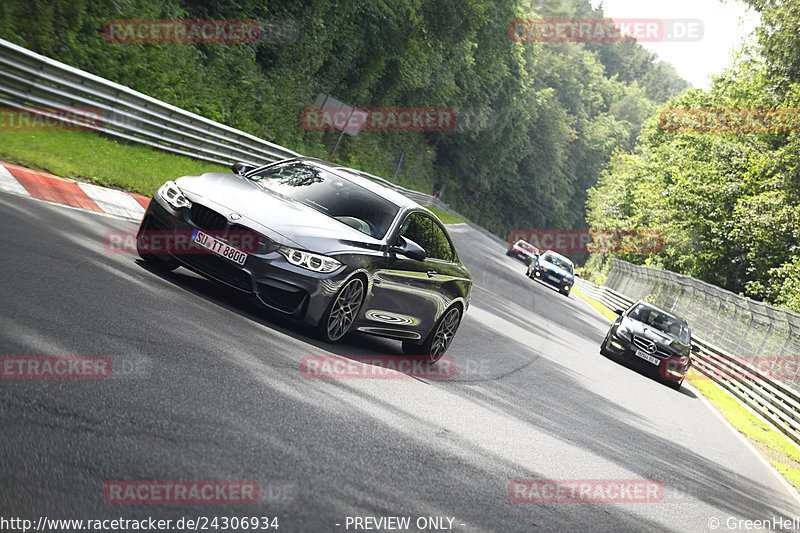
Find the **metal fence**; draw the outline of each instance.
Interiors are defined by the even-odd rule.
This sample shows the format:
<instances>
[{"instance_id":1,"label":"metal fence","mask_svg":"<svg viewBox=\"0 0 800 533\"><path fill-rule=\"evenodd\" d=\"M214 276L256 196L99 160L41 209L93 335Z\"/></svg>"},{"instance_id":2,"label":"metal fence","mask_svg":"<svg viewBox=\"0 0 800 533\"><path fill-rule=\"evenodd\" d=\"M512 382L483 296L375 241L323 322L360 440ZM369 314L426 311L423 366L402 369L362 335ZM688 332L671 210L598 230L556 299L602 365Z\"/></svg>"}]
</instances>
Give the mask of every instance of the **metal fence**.
<instances>
[{"instance_id":1,"label":"metal fence","mask_svg":"<svg viewBox=\"0 0 800 533\"><path fill-rule=\"evenodd\" d=\"M261 164L299 155L295 152L248 134L165 103L139 92L38 54L0 38L0 105L54 110L71 109L73 114L105 134L182 155L227 166L235 160Z\"/></svg>"},{"instance_id":2,"label":"metal fence","mask_svg":"<svg viewBox=\"0 0 800 533\"><path fill-rule=\"evenodd\" d=\"M800 314L749 299L686 275L649 267L639 266L612 258L612 268L604 285L634 300L646 299L664 309L683 317L702 338L726 351L741 357L797 357L800 352Z\"/></svg>"},{"instance_id":3,"label":"metal fence","mask_svg":"<svg viewBox=\"0 0 800 533\"><path fill-rule=\"evenodd\" d=\"M238 161L259 165L302 155L292 150L171 105L121 85L41 55L0 38L0 105L21 109L27 108L37 114L77 125L90 124L90 128L111 136L172 153L226 166ZM404 188L372 174L360 171L360 174L400 193L423 205L437 208L471 224L484 234L499 242L505 241L475 224L443 202L425 193ZM63 110L69 110L69 117L64 117Z\"/></svg>"},{"instance_id":4,"label":"metal fence","mask_svg":"<svg viewBox=\"0 0 800 533\"><path fill-rule=\"evenodd\" d=\"M748 364L747 358L736 356L707 342L704 338L693 335L693 342L699 346L699 351L693 355L693 367L696 379L710 379L752 410L771 423L779 431L800 446L800 392L785 382L775 379L775 375ZM575 288L585 296L601 303L609 310L626 309L640 297L631 298L607 286L600 286L576 277ZM796 352L790 359L797 363L798 356Z\"/></svg>"}]
</instances>

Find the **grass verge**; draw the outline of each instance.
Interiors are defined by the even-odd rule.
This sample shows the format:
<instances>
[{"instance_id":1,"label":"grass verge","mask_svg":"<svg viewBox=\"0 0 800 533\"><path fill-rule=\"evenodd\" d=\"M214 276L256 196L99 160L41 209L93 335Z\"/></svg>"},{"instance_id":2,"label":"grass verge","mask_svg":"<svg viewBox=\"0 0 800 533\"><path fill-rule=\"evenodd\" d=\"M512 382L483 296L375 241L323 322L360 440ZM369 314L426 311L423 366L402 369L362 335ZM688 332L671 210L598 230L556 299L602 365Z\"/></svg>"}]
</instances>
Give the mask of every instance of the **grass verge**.
<instances>
[{"instance_id":1,"label":"grass verge","mask_svg":"<svg viewBox=\"0 0 800 533\"><path fill-rule=\"evenodd\" d=\"M161 151L145 146L112 139L91 131L53 130L32 131L0 129L0 160L64 177L150 196L166 181L184 175L199 174L210 171L229 172L228 168ZM445 224L463 223L461 219L433 207L428 207Z\"/></svg>"},{"instance_id":2,"label":"grass verge","mask_svg":"<svg viewBox=\"0 0 800 533\"><path fill-rule=\"evenodd\" d=\"M433 207L427 206L427 208L435 214L440 220L444 224L450 224L463 223L464 221L439 209Z\"/></svg>"},{"instance_id":3,"label":"grass verge","mask_svg":"<svg viewBox=\"0 0 800 533\"><path fill-rule=\"evenodd\" d=\"M699 376L691 371L687 378L694 387L703 394L725 419L740 433L780 472L791 485L800 491L800 449L790 440L743 406L734 398L724 390L708 379ZM602 304L584 295L576 288L572 292L598 310L609 320L613 321L617 315L610 311Z\"/></svg>"},{"instance_id":4,"label":"grass verge","mask_svg":"<svg viewBox=\"0 0 800 533\"><path fill-rule=\"evenodd\" d=\"M62 130L42 131L0 130L0 160L38 170L42 170L60 176L151 196L164 181L188 174L198 174L210 171L230 171L224 167L153 149L147 146L118 142L91 131L66 131Z\"/></svg>"}]
</instances>

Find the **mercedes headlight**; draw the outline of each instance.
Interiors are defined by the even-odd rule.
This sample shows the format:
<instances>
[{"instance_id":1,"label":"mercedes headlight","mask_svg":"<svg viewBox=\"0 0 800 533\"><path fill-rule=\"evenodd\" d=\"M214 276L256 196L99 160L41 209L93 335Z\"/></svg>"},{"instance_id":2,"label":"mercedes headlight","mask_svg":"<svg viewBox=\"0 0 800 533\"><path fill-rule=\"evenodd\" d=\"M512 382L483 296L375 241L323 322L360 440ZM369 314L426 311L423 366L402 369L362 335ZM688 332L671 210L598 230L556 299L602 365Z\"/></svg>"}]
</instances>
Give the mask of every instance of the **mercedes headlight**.
<instances>
[{"instance_id":1,"label":"mercedes headlight","mask_svg":"<svg viewBox=\"0 0 800 533\"><path fill-rule=\"evenodd\" d=\"M190 208L192 204L183 194L175 182L170 180L160 187L157 194L173 207L177 209L184 208Z\"/></svg>"},{"instance_id":2,"label":"mercedes headlight","mask_svg":"<svg viewBox=\"0 0 800 533\"><path fill-rule=\"evenodd\" d=\"M324 273L329 273L334 271L341 266L340 262L332 258L325 256L282 246L278 251L286 258L289 263L315 272Z\"/></svg>"}]
</instances>

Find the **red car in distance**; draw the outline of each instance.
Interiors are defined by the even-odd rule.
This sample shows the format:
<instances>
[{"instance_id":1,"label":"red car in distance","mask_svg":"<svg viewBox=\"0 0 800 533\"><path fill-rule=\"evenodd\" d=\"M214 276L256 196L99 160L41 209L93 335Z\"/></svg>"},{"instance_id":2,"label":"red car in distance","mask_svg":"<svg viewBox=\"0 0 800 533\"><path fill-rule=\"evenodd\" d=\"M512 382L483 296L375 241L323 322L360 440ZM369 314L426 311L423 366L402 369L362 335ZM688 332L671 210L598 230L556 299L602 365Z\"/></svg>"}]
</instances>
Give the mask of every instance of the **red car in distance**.
<instances>
[{"instance_id":1,"label":"red car in distance","mask_svg":"<svg viewBox=\"0 0 800 533\"><path fill-rule=\"evenodd\" d=\"M522 260L527 266L535 262L540 254L540 250L536 247L524 240L520 239L510 246L506 254L507 255Z\"/></svg>"}]
</instances>

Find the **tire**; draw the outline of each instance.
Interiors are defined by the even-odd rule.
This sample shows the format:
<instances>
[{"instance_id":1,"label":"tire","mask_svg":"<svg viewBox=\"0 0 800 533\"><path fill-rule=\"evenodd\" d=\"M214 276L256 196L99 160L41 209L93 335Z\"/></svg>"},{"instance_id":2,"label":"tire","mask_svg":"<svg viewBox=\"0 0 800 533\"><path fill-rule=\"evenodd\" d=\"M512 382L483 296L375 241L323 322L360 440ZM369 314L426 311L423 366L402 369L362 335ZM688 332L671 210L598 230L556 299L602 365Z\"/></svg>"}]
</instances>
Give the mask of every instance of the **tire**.
<instances>
[{"instance_id":1,"label":"tire","mask_svg":"<svg viewBox=\"0 0 800 533\"><path fill-rule=\"evenodd\" d=\"M685 378L681 378L681 380L677 381L668 381L667 384L668 386L677 391L679 391L683 382Z\"/></svg>"},{"instance_id":2,"label":"tire","mask_svg":"<svg viewBox=\"0 0 800 533\"><path fill-rule=\"evenodd\" d=\"M318 325L318 336L324 341L333 343L339 340L347 333L357 317L364 300L365 290L364 281L359 277L353 277L337 293L323 315Z\"/></svg>"},{"instance_id":3,"label":"tire","mask_svg":"<svg viewBox=\"0 0 800 533\"><path fill-rule=\"evenodd\" d=\"M609 339L608 335L604 340L600 347L600 354L605 357L610 357L610 354L607 349L607 344Z\"/></svg>"},{"instance_id":4,"label":"tire","mask_svg":"<svg viewBox=\"0 0 800 533\"><path fill-rule=\"evenodd\" d=\"M403 341L403 350L406 355L424 355L428 356L431 362L436 362L442 357L448 348L459 326L462 317L460 308L456 305L447 310L437 322L435 326L424 341L420 344L407 341Z\"/></svg>"},{"instance_id":5,"label":"tire","mask_svg":"<svg viewBox=\"0 0 800 533\"><path fill-rule=\"evenodd\" d=\"M147 248L142 245L141 238L142 233L141 230L137 234L136 243L137 253L145 262L162 270L169 271L175 270L180 264L174 259L165 254L158 254L149 252Z\"/></svg>"}]
</instances>

